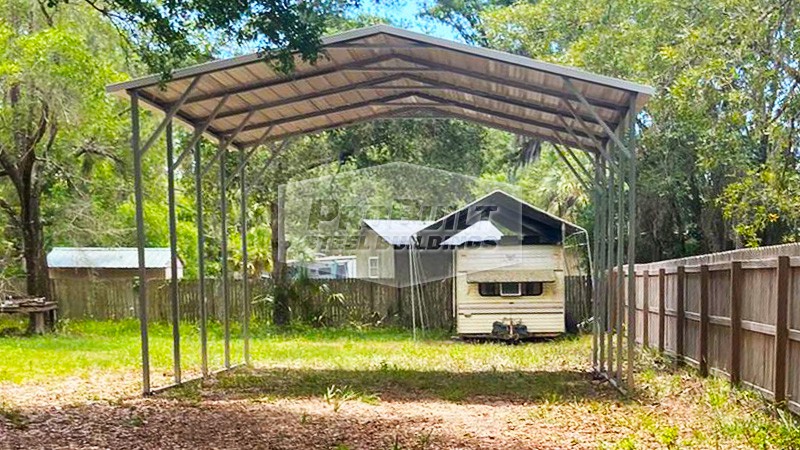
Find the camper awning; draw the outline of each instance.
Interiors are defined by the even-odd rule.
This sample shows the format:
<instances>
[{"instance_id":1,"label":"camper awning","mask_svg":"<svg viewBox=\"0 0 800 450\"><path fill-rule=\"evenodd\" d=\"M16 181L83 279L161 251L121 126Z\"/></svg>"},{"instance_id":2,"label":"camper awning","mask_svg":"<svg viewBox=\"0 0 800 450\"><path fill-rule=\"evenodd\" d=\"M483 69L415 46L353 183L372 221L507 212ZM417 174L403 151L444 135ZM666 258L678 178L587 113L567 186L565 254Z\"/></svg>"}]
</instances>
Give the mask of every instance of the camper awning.
<instances>
[{"instance_id":1,"label":"camper awning","mask_svg":"<svg viewBox=\"0 0 800 450\"><path fill-rule=\"evenodd\" d=\"M476 272L467 274L467 283L473 283L513 282L556 282L555 270L491 270L487 271Z\"/></svg>"}]
</instances>

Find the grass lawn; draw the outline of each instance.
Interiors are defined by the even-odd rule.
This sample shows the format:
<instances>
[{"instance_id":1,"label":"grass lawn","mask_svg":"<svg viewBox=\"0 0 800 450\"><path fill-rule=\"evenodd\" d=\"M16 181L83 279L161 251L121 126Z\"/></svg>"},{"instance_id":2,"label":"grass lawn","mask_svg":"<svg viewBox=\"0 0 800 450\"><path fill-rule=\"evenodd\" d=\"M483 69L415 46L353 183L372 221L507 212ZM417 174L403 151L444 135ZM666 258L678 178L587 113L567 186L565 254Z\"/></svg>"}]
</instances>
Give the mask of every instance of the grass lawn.
<instances>
[{"instance_id":1,"label":"grass lawn","mask_svg":"<svg viewBox=\"0 0 800 450\"><path fill-rule=\"evenodd\" d=\"M593 381L586 371L591 343L588 336L514 346L452 342L441 332L415 342L406 330L297 330L281 332L258 326L254 331L251 348L254 365L144 399L138 397L139 337L136 321L65 323L57 334L33 337L0 336L0 448L182 448L192 446L223 448L311 448L350 449L393 448L800 448L800 430L792 417L772 409L752 393L730 389L724 380L699 378L689 370L677 369L644 354L637 375L638 391L625 398L605 384ZM150 326L154 383L168 383L171 365L171 329L163 324ZM183 325L183 366L190 375L199 369L199 339L192 325ZM211 369L222 366L222 332L217 325L210 328ZM232 361L241 361L241 342L232 347Z\"/></svg>"}]
</instances>

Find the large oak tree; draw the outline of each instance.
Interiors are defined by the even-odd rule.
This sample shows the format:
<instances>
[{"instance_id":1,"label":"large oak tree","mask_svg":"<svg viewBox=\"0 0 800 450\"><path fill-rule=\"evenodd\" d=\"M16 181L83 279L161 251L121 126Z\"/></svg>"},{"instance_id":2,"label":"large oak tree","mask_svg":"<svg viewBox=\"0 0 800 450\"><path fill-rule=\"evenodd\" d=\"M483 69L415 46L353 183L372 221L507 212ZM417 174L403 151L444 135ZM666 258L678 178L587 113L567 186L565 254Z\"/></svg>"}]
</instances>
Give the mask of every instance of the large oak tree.
<instances>
[{"instance_id":1,"label":"large oak tree","mask_svg":"<svg viewBox=\"0 0 800 450\"><path fill-rule=\"evenodd\" d=\"M15 242L21 243L28 293L37 296L49 296L49 288L44 239L44 196L80 190L83 167L94 157L116 157L112 149L118 130L115 126L118 106L104 95L103 87L109 80L121 79L109 62L113 51L97 58L97 52L105 43L102 27L91 27L91 18L78 11L70 11L62 15L45 14L31 8L31 2L10 0L0 3L0 135L0 204ZM54 218L62 223L76 222L66 211L64 216ZM94 39L85 36L86 25L97 32Z\"/></svg>"}]
</instances>

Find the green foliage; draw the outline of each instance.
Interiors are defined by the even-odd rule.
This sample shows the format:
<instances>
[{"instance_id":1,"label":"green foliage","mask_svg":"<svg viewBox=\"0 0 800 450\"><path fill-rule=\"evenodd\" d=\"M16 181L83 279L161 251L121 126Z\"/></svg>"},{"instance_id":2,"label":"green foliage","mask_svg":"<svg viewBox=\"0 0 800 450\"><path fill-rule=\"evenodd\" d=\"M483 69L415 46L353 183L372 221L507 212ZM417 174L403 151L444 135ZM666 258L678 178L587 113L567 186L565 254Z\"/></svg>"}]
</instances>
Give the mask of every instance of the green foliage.
<instances>
[{"instance_id":1,"label":"green foliage","mask_svg":"<svg viewBox=\"0 0 800 450\"><path fill-rule=\"evenodd\" d=\"M798 231L797 194L799 188L797 151L800 78L798 44L797 3L763 0L698 2L689 0L676 3L659 0L586 2L545 0L481 8L479 26L491 46L530 56L655 85L658 94L649 102L641 121L639 225L645 237L639 258L651 260L726 249L741 245L771 244L796 240Z\"/></svg>"},{"instance_id":2,"label":"green foliage","mask_svg":"<svg viewBox=\"0 0 800 450\"><path fill-rule=\"evenodd\" d=\"M749 170L741 180L727 186L718 201L722 206L724 217L734 223L734 229L747 246L755 247L761 244L765 236L773 236L771 242L781 238L784 242L796 242L800 234L800 174L795 171L786 171L778 167L777 171L767 166L762 166L756 169Z\"/></svg>"},{"instance_id":3,"label":"green foliage","mask_svg":"<svg viewBox=\"0 0 800 450\"><path fill-rule=\"evenodd\" d=\"M439 0L425 14L455 27L467 40L526 55L655 85L657 92L640 119L639 226L643 236L638 247L641 260L661 259L740 246L795 242L800 236L800 183L797 146L800 112L798 58L797 2L715 0L710 2L649 0L583 2L546 0L533 2ZM44 116L56 135L50 146L46 134L36 145L46 245L134 245L134 208L132 203L126 105L104 95L104 85L138 72L138 60L130 59L120 41L133 42L145 64L166 74L172 67L203 59L209 47L228 54L254 47L271 50L279 67L290 67L285 51L298 50L302 57L314 60L322 30L339 31L384 20L369 16L345 19L338 15L351 1L276 5L271 0L233 5L212 1L154 3L106 2L99 13L85 3L67 6L60 0L51 0L43 10L33 1L7 0L0 2L0 88L5 99L18 90L17 106L0 102L0 149L12 145L17 130L30 129ZM272 271L277 240L275 206L279 186L293 181L345 173L392 161L403 161L517 185L522 198L590 229L591 208L585 190L546 144L523 142L505 133L456 120L395 120L365 124L298 139L284 149L268 148L254 156L252 167L267 167L267 172L252 189L247 216L251 275ZM144 157L146 245L167 246L163 144L159 142ZM193 168L188 160L178 173L178 247L189 277L196 277L197 245ZM4 275L21 274L21 229L13 223L21 207L6 176L0 182L0 198L7 203L0 221L0 266ZM208 275L217 275L221 270L218 173L215 167L203 181ZM229 194L229 267L241 270L237 182ZM298 239L289 249L293 257L312 257L317 249ZM223 163L230 172L236 167L239 155L229 154ZM353 184L350 192L330 194L355 198L364 185ZM203 144L203 158L207 161L216 148ZM154 122L144 113L145 136ZM122 38L108 22L121 26ZM186 136L179 131L176 141L185 142Z\"/></svg>"},{"instance_id":4,"label":"green foliage","mask_svg":"<svg viewBox=\"0 0 800 450\"><path fill-rule=\"evenodd\" d=\"M213 45L235 46L239 48L253 46L265 54L265 59L272 62L283 72L294 68L294 52L299 53L304 60L315 61L319 56L320 38L327 27L329 17L342 14L344 8L358 3L350 0L336 0L317 2L287 2L272 0L233 2L225 0L199 0L158 2L152 1L110 0L100 3L90 0L84 0L85 4L96 10L118 29L148 67L168 78L172 70L204 55L198 50L198 43L208 42ZM69 7L69 0L47 0L42 2L50 14Z\"/></svg>"},{"instance_id":5,"label":"green foliage","mask_svg":"<svg viewBox=\"0 0 800 450\"><path fill-rule=\"evenodd\" d=\"M460 36L468 42L487 46L488 42L483 21L483 11L499 6L509 6L515 2L508 0L439 0L427 6L427 9L420 15L435 19L449 25L458 32Z\"/></svg>"},{"instance_id":6,"label":"green foliage","mask_svg":"<svg viewBox=\"0 0 800 450\"><path fill-rule=\"evenodd\" d=\"M326 391L323 395L323 400L333 408L333 412L337 413L345 402L358 400L368 404L377 404L379 401L379 397L374 394L364 394L354 391L347 386L338 387L335 385L331 385L327 387Z\"/></svg>"},{"instance_id":7,"label":"green foliage","mask_svg":"<svg viewBox=\"0 0 800 450\"><path fill-rule=\"evenodd\" d=\"M118 171L125 171L124 154L119 150L125 142L126 121L120 118L122 105L104 94L105 84L125 78L120 69L124 58L115 45L120 41L112 28L82 7L69 9L47 17L29 0L5 0L0 3L0 96L3 100L0 104L0 206L4 214L0 220L3 237L0 242L12 242L13 252L30 251L27 258L36 258L45 242L39 237L43 226L48 228L44 241L60 243L67 234L71 242L118 238L119 222L112 213L124 194L120 191ZM16 258L10 258L10 264L3 264L1 269L7 276L20 270ZM32 233L21 233L26 226Z\"/></svg>"},{"instance_id":8,"label":"green foliage","mask_svg":"<svg viewBox=\"0 0 800 450\"><path fill-rule=\"evenodd\" d=\"M331 144L344 158L352 159L358 168L362 168L392 162L407 162L455 172L467 175L479 175L483 168L482 153L489 144L490 137L486 128L463 121L445 119L443 120L412 120L380 121L331 132L330 136Z\"/></svg>"}]
</instances>

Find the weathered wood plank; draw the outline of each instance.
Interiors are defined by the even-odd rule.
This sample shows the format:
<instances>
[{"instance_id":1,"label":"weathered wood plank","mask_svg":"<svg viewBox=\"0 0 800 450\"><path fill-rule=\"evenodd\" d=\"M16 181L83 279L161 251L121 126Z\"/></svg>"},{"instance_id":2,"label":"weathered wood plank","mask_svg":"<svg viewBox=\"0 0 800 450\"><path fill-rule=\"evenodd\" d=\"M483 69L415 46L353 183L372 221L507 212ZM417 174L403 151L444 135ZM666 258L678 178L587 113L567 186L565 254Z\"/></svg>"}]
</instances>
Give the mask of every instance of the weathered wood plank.
<instances>
[{"instance_id":1,"label":"weathered wood plank","mask_svg":"<svg viewBox=\"0 0 800 450\"><path fill-rule=\"evenodd\" d=\"M775 330L774 384L773 389L776 402L780 403L785 401L786 395L787 356L788 336L788 311L790 268L790 261L788 256L779 256L777 263L776 280L777 308Z\"/></svg>"},{"instance_id":2,"label":"weathered wood plank","mask_svg":"<svg viewBox=\"0 0 800 450\"><path fill-rule=\"evenodd\" d=\"M709 318L709 270L707 265L702 265L700 269L700 290L700 326L699 349L699 371L702 376L708 376L708 362Z\"/></svg>"},{"instance_id":3,"label":"weathered wood plank","mask_svg":"<svg viewBox=\"0 0 800 450\"><path fill-rule=\"evenodd\" d=\"M737 385L741 380L741 319L742 267L741 262L732 262L730 272L730 299L731 321L731 342L730 381Z\"/></svg>"},{"instance_id":4,"label":"weathered wood plank","mask_svg":"<svg viewBox=\"0 0 800 450\"><path fill-rule=\"evenodd\" d=\"M643 305L642 334L643 332L642 343L644 348L649 348L649 325L650 319L649 296L649 271L645 270L643 274L643 286L642 291Z\"/></svg>"},{"instance_id":5,"label":"weathered wood plank","mask_svg":"<svg viewBox=\"0 0 800 450\"><path fill-rule=\"evenodd\" d=\"M676 299L677 303L676 332L676 352L678 356L678 362L680 362L685 354L684 344L685 332L685 269L682 265L677 268L677 280Z\"/></svg>"},{"instance_id":6,"label":"weathered wood plank","mask_svg":"<svg viewBox=\"0 0 800 450\"><path fill-rule=\"evenodd\" d=\"M666 272L663 268L658 270L658 312L659 316L658 325L658 351L663 354L665 347L665 326L666 322L665 305L665 278Z\"/></svg>"}]
</instances>

